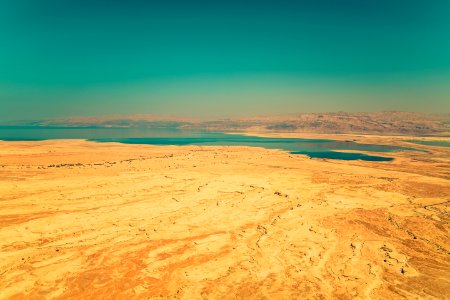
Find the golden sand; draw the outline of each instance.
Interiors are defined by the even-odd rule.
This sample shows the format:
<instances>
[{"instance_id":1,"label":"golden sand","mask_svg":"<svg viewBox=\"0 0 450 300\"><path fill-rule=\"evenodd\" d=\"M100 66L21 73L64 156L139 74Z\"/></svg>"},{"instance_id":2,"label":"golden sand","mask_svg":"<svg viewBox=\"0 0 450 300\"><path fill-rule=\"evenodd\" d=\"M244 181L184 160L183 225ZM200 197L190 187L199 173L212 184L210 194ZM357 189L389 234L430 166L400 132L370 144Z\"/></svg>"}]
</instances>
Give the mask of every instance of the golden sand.
<instances>
[{"instance_id":1,"label":"golden sand","mask_svg":"<svg viewBox=\"0 0 450 300\"><path fill-rule=\"evenodd\" d=\"M193 299L260 299L437 298L450 298L450 241L449 237L450 155L448 148L416 145L433 153L411 151L388 154L396 159L392 162L317 160L276 150L244 147L156 146L90 142L78 140L34 142L0 142L0 299L136 299L170 298ZM344 139L406 145L405 138L348 136Z\"/></svg>"}]
</instances>

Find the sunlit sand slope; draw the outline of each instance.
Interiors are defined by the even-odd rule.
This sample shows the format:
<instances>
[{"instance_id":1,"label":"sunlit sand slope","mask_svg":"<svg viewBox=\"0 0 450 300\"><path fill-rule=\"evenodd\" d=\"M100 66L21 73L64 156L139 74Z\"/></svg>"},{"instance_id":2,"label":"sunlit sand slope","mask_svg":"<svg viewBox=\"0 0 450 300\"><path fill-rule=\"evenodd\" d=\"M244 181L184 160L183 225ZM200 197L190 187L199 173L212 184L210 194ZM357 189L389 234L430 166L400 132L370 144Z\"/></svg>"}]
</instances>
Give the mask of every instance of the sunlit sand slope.
<instances>
[{"instance_id":1,"label":"sunlit sand slope","mask_svg":"<svg viewBox=\"0 0 450 300\"><path fill-rule=\"evenodd\" d=\"M0 142L0 299L142 299L165 298L204 299L298 299L400 298L450 298L449 179L449 154L447 149L434 147L434 154L422 152L407 152L387 155L398 158L393 162L353 162L314 160L275 150L241 147L163 147L136 145L105 144L82 141L46 141L42 142Z\"/></svg>"}]
</instances>

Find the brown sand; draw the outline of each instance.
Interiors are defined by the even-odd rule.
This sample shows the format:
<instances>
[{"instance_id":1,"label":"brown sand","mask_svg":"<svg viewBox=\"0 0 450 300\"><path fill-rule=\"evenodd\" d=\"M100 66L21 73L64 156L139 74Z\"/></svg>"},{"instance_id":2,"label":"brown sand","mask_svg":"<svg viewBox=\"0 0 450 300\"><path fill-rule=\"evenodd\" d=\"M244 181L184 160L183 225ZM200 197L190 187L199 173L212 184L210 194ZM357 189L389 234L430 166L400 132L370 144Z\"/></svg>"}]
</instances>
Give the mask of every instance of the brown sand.
<instances>
[{"instance_id":1,"label":"brown sand","mask_svg":"<svg viewBox=\"0 0 450 300\"><path fill-rule=\"evenodd\" d=\"M106 144L72 140L33 142L0 142L0 299L139 299L168 298L199 299L242 299L427 298L450 298L450 241L449 237L450 155L448 148L419 146L434 152L405 152L389 154L397 159L393 162L376 162L317 160L276 150L242 147L157 146ZM405 138L348 136L344 138L406 145Z\"/></svg>"}]
</instances>

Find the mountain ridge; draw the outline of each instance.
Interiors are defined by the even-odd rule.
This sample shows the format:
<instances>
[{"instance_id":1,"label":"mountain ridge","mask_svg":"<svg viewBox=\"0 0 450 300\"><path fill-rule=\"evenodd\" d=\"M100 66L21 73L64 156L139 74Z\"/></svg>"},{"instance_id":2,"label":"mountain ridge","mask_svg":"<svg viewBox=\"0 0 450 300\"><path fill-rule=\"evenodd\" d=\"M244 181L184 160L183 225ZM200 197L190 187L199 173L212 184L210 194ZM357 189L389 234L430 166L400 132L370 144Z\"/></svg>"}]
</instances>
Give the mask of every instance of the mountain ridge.
<instances>
[{"instance_id":1,"label":"mountain ridge","mask_svg":"<svg viewBox=\"0 0 450 300\"><path fill-rule=\"evenodd\" d=\"M130 128L170 128L224 131L257 131L328 133L388 134L413 135L450 135L450 114L429 114L413 112L385 111L383 112L361 112L357 113L341 112L313 113L303 113L253 116L234 116L219 118L199 118L182 116L147 114L97 116L77 116L44 120L22 121L9 122L2 125L27 126L89 127Z\"/></svg>"}]
</instances>

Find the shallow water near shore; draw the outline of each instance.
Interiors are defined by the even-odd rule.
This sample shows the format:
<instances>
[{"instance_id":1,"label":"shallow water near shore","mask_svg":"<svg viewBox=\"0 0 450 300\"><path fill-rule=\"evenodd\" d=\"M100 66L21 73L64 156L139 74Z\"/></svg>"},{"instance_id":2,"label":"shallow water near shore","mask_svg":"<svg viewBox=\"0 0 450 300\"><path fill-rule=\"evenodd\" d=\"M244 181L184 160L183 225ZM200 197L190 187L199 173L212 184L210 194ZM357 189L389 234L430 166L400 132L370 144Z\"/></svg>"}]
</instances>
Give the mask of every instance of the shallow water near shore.
<instances>
[{"instance_id":1,"label":"shallow water near shore","mask_svg":"<svg viewBox=\"0 0 450 300\"><path fill-rule=\"evenodd\" d=\"M294 154L300 154L307 155L312 158L321 158L347 160L390 161L394 158L375 155L370 155L354 152L338 152L342 151L356 151L381 152L385 153L411 149L385 145L369 144L360 144L353 141L343 141L324 139L279 138L251 136L239 134L229 134L216 132L160 128L112 128L90 127L54 127L32 126L21 127L15 126L1 126L0 131L0 140L11 141L29 141L55 139L85 139L98 142L116 142L130 144L168 145L231 146L250 146L284 150Z\"/></svg>"},{"instance_id":2,"label":"shallow water near shore","mask_svg":"<svg viewBox=\"0 0 450 300\"><path fill-rule=\"evenodd\" d=\"M417 144L432 146L446 147L450 147L450 140L410 140L409 142Z\"/></svg>"}]
</instances>

